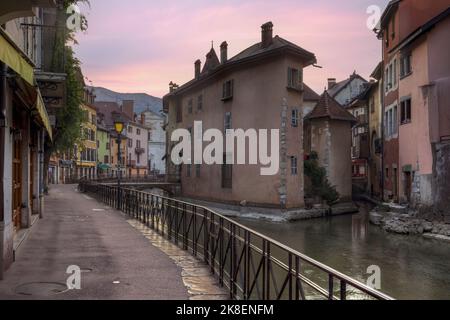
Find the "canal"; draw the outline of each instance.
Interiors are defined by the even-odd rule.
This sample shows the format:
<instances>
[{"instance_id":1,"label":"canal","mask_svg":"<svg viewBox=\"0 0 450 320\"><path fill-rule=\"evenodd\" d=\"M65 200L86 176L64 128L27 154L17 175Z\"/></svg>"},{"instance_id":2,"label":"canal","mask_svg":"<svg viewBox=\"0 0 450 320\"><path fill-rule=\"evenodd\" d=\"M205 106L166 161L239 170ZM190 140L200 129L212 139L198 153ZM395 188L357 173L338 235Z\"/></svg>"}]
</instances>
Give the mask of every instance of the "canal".
<instances>
[{"instance_id":1,"label":"canal","mask_svg":"<svg viewBox=\"0 0 450 320\"><path fill-rule=\"evenodd\" d=\"M368 205L361 204L360 212L353 215L338 216L330 218L307 220L289 223L278 223L258 220L236 219L240 223L283 243L364 283L369 276L367 268L373 265L379 266L381 270L381 291L397 299L450 299L450 243L413 236L406 236L388 233L369 223L368 210Z\"/></svg>"}]
</instances>

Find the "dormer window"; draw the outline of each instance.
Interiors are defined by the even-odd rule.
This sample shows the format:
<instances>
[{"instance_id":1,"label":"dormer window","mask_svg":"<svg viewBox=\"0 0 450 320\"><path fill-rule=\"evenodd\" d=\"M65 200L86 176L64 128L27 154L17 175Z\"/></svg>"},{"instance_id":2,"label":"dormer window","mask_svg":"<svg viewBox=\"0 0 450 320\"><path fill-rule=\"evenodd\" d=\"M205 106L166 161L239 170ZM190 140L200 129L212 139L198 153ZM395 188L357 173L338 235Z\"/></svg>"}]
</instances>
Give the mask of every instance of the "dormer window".
<instances>
[{"instance_id":1,"label":"dormer window","mask_svg":"<svg viewBox=\"0 0 450 320\"><path fill-rule=\"evenodd\" d=\"M229 100L233 98L234 84L234 80L229 80L223 83L223 90L222 101L224 101Z\"/></svg>"}]
</instances>

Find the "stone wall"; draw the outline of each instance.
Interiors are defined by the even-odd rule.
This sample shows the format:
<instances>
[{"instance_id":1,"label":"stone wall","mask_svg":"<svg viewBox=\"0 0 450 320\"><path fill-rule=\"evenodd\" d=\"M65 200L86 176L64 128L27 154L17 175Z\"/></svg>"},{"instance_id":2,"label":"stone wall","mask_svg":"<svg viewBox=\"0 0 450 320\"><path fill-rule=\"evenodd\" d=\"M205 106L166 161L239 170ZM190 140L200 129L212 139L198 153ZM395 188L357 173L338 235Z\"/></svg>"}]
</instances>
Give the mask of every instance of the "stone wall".
<instances>
[{"instance_id":1,"label":"stone wall","mask_svg":"<svg viewBox=\"0 0 450 320\"><path fill-rule=\"evenodd\" d=\"M444 220L450 224L450 141L449 142L436 144L435 148L434 181L433 193L434 197L433 201L435 205L434 208L434 217L440 220Z\"/></svg>"}]
</instances>

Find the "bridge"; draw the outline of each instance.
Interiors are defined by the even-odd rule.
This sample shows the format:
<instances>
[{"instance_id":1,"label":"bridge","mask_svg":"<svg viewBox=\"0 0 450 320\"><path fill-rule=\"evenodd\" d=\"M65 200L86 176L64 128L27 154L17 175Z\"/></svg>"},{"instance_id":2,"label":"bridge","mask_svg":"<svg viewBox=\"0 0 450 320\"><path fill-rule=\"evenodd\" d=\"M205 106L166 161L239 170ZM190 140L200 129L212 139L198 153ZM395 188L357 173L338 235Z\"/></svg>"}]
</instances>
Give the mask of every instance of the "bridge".
<instances>
[{"instance_id":1,"label":"bridge","mask_svg":"<svg viewBox=\"0 0 450 320\"><path fill-rule=\"evenodd\" d=\"M173 176L169 175L150 175L148 176L139 176L123 177L120 179L120 183L121 187L130 189L141 190L160 189L165 191L171 196L180 194L181 188L181 184L177 178ZM110 186L118 186L118 181L117 177L103 177L92 181Z\"/></svg>"},{"instance_id":2,"label":"bridge","mask_svg":"<svg viewBox=\"0 0 450 320\"><path fill-rule=\"evenodd\" d=\"M88 194L107 205L118 209L149 227L181 248L189 252L208 266L212 275L216 276L221 286L227 289L230 299L243 300L309 300L325 299L332 300L361 299L392 300L391 297L368 286L287 246L279 242L229 219L206 207L150 193L95 181L82 181L79 186L80 191Z\"/></svg>"}]
</instances>

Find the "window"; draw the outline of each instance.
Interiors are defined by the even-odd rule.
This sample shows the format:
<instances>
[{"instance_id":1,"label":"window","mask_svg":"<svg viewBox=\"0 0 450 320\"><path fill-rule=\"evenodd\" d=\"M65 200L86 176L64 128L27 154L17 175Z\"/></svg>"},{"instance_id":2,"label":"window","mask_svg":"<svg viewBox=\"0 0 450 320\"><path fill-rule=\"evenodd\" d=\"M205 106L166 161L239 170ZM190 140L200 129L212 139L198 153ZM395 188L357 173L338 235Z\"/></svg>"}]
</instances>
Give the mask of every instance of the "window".
<instances>
[{"instance_id":1,"label":"window","mask_svg":"<svg viewBox=\"0 0 450 320\"><path fill-rule=\"evenodd\" d=\"M186 167L186 177L191 177L191 164L187 164Z\"/></svg>"},{"instance_id":2,"label":"window","mask_svg":"<svg viewBox=\"0 0 450 320\"><path fill-rule=\"evenodd\" d=\"M412 73L411 64L411 54L409 53L402 56L400 62L400 75L401 77L405 77L411 74Z\"/></svg>"},{"instance_id":3,"label":"window","mask_svg":"<svg viewBox=\"0 0 450 320\"><path fill-rule=\"evenodd\" d=\"M141 141L139 140L136 141L136 146L137 148L141 148Z\"/></svg>"},{"instance_id":4,"label":"window","mask_svg":"<svg viewBox=\"0 0 450 320\"><path fill-rule=\"evenodd\" d=\"M391 38L394 39L395 37L395 13L392 18L392 25Z\"/></svg>"},{"instance_id":5,"label":"window","mask_svg":"<svg viewBox=\"0 0 450 320\"><path fill-rule=\"evenodd\" d=\"M394 59L393 64L393 87L396 87L397 81L397 61L398 60Z\"/></svg>"},{"instance_id":6,"label":"window","mask_svg":"<svg viewBox=\"0 0 450 320\"><path fill-rule=\"evenodd\" d=\"M298 158L294 156L292 156L291 159L291 175L295 176L296 175L298 174Z\"/></svg>"},{"instance_id":7,"label":"window","mask_svg":"<svg viewBox=\"0 0 450 320\"><path fill-rule=\"evenodd\" d=\"M402 101L401 102L400 106L401 110L400 109L401 115L401 124L406 124L411 122L411 98L407 98Z\"/></svg>"},{"instance_id":8,"label":"window","mask_svg":"<svg viewBox=\"0 0 450 320\"><path fill-rule=\"evenodd\" d=\"M197 109L199 110L203 110L203 95L199 95L198 98L197 105Z\"/></svg>"},{"instance_id":9,"label":"window","mask_svg":"<svg viewBox=\"0 0 450 320\"><path fill-rule=\"evenodd\" d=\"M396 135L397 135L398 131L398 117L397 115L398 109L396 105L392 107L388 107L385 113L385 136L387 139L391 138Z\"/></svg>"},{"instance_id":10,"label":"window","mask_svg":"<svg viewBox=\"0 0 450 320\"><path fill-rule=\"evenodd\" d=\"M100 148L100 142L101 141L97 140L97 148Z\"/></svg>"},{"instance_id":11,"label":"window","mask_svg":"<svg viewBox=\"0 0 450 320\"><path fill-rule=\"evenodd\" d=\"M133 140L132 139L128 139L128 147L131 148L133 147Z\"/></svg>"},{"instance_id":12,"label":"window","mask_svg":"<svg viewBox=\"0 0 450 320\"><path fill-rule=\"evenodd\" d=\"M292 110L291 121L292 127L298 127L299 117L299 113L297 108L295 108Z\"/></svg>"},{"instance_id":13,"label":"window","mask_svg":"<svg viewBox=\"0 0 450 320\"><path fill-rule=\"evenodd\" d=\"M193 113L193 99L189 99L188 104L188 113L191 114Z\"/></svg>"},{"instance_id":14,"label":"window","mask_svg":"<svg viewBox=\"0 0 450 320\"><path fill-rule=\"evenodd\" d=\"M148 140L151 141L152 139L152 131L150 130L148 130Z\"/></svg>"},{"instance_id":15,"label":"window","mask_svg":"<svg viewBox=\"0 0 450 320\"><path fill-rule=\"evenodd\" d=\"M104 158L104 163L107 164L109 163L109 159L108 155L105 155Z\"/></svg>"},{"instance_id":16,"label":"window","mask_svg":"<svg viewBox=\"0 0 450 320\"><path fill-rule=\"evenodd\" d=\"M110 144L108 141L106 144L106 150L110 150Z\"/></svg>"},{"instance_id":17,"label":"window","mask_svg":"<svg viewBox=\"0 0 450 320\"><path fill-rule=\"evenodd\" d=\"M303 69L288 68L288 83L287 87L292 89L301 90L303 87Z\"/></svg>"},{"instance_id":18,"label":"window","mask_svg":"<svg viewBox=\"0 0 450 320\"><path fill-rule=\"evenodd\" d=\"M176 109L176 119L177 123L179 123L183 121L182 108L182 106L180 102L177 102Z\"/></svg>"},{"instance_id":19,"label":"window","mask_svg":"<svg viewBox=\"0 0 450 320\"><path fill-rule=\"evenodd\" d=\"M196 176L198 179L200 176L201 170L201 166L202 165L198 164L195 166Z\"/></svg>"},{"instance_id":20,"label":"window","mask_svg":"<svg viewBox=\"0 0 450 320\"><path fill-rule=\"evenodd\" d=\"M128 128L128 133L133 133L133 129L130 125Z\"/></svg>"},{"instance_id":21,"label":"window","mask_svg":"<svg viewBox=\"0 0 450 320\"><path fill-rule=\"evenodd\" d=\"M226 133L226 130L232 129L232 117L231 112L227 112L225 113L224 122L224 130Z\"/></svg>"},{"instance_id":22,"label":"window","mask_svg":"<svg viewBox=\"0 0 450 320\"><path fill-rule=\"evenodd\" d=\"M375 100L376 99L372 98L370 100L370 113L374 113L375 111Z\"/></svg>"},{"instance_id":23,"label":"window","mask_svg":"<svg viewBox=\"0 0 450 320\"><path fill-rule=\"evenodd\" d=\"M234 80L229 80L223 83L223 93L222 100L228 100L233 98L234 84Z\"/></svg>"},{"instance_id":24,"label":"window","mask_svg":"<svg viewBox=\"0 0 450 320\"><path fill-rule=\"evenodd\" d=\"M222 188L231 189L232 187L232 165L226 163L227 156L228 155L224 153L223 157L222 174Z\"/></svg>"},{"instance_id":25,"label":"window","mask_svg":"<svg viewBox=\"0 0 450 320\"><path fill-rule=\"evenodd\" d=\"M136 134L139 135L141 134L141 130L139 128L136 130Z\"/></svg>"}]
</instances>

